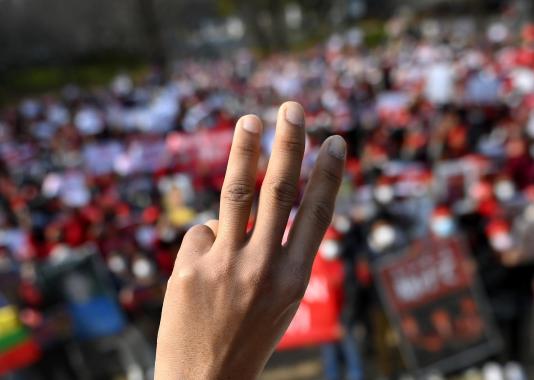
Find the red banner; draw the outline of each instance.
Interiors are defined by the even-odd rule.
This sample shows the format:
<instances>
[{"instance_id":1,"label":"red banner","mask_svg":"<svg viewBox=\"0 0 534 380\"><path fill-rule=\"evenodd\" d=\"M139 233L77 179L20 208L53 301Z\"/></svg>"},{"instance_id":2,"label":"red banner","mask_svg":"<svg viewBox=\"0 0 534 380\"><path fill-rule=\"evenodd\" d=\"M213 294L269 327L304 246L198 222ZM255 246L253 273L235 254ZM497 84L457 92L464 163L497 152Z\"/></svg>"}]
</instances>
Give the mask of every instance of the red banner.
<instances>
[{"instance_id":1,"label":"red banner","mask_svg":"<svg viewBox=\"0 0 534 380\"><path fill-rule=\"evenodd\" d=\"M225 130L217 131L203 130L193 134L179 133L177 132L169 134L166 141L168 151L173 154L186 156L198 165L221 167L225 168L227 162L233 136L233 130Z\"/></svg>"}]
</instances>

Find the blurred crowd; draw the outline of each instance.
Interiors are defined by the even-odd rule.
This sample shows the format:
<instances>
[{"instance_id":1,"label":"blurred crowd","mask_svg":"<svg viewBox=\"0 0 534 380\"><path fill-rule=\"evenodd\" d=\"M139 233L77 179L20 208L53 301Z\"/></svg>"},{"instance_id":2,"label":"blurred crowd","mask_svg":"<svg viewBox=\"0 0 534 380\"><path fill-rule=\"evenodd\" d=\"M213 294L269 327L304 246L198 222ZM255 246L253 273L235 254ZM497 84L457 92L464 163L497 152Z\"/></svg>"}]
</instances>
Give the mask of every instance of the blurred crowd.
<instances>
[{"instance_id":1,"label":"blurred crowd","mask_svg":"<svg viewBox=\"0 0 534 380\"><path fill-rule=\"evenodd\" d=\"M382 328L372 311L378 303L373 290L372 263L377 257L398 252L412 240L430 233L440 236L463 235L467 241L492 312L505 341L501 362L521 362L525 357L533 290L534 237L534 25L521 28L505 18L480 29L464 22L446 25L436 22L413 23L400 17L387 24L388 43L372 48L365 46L365 35L357 28L330 38L326 43L302 53L285 53L258 60L246 50L221 61L190 60L177 62L169 79L155 69L139 81L120 74L107 88L81 89L70 85L57 94L25 99L0 110L0 276L10 275L17 287L9 295L3 285L0 294L18 307L23 324L36 329L58 305L44 296L38 274L44 263L63 263L86 249L96 253L98 263L111 277L108 293L113 294L128 325L136 325L148 347L153 348L164 287L184 233L190 226L217 217L219 195L236 118L246 113L257 113L265 122L258 188L265 171L273 139L277 108L283 100L299 100L306 110L307 145L301 182L304 186L321 142L332 133L344 135L349 147L347 170L332 227L342 236L339 245L323 250L325 255L342 259L346 267L346 298L342 322L349 328L362 324L368 332ZM395 375L394 361L384 352L379 366L385 377ZM368 338L371 352L383 351Z\"/></svg>"}]
</instances>

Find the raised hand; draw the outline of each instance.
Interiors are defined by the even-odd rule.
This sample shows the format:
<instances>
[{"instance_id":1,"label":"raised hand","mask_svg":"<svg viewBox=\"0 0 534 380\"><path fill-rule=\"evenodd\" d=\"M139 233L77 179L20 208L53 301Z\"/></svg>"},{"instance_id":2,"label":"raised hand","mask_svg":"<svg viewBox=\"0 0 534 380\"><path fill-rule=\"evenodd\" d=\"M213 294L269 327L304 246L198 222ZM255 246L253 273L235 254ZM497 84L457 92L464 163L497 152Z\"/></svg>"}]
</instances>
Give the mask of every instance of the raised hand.
<instances>
[{"instance_id":1,"label":"raised hand","mask_svg":"<svg viewBox=\"0 0 534 380\"><path fill-rule=\"evenodd\" d=\"M333 136L326 140L322 147L286 244L281 244L289 215L298 193L297 187L305 145L304 112L299 103L287 102L280 109L277 121L275 143L261 191L255 226L250 233L246 231L253 201L262 129L262 122L254 115L243 116L237 124L221 196L220 220L193 227L187 232L177 257L173 273L168 283L158 337L156 364L156 380L254 379L259 375L294 315L307 287L315 254L332 217L335 200L343 173L346 151L345 143L341 137Z\"/></svg>"}]
</instances>

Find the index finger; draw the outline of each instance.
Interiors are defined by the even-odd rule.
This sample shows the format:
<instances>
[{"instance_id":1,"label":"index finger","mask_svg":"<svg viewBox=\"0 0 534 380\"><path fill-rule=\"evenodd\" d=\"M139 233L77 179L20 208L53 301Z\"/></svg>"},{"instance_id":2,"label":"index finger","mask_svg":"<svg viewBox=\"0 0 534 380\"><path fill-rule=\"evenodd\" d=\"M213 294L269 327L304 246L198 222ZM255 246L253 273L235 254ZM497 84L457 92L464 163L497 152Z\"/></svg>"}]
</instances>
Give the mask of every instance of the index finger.
<instances>
[{"instance_id":1,"label":"index finger","mask_svg":"<svg viewBox=\"0 0 534 380\"><path fill-rule=\"evenodd\" d=\"M220 215L217 236L217 240L233 246L237 246L244 241L254 195L254 189L257 171L257 167L260 151L260 141L262 125L258 117L251 115L246 115L238 121L232 144L228 165L221 194Z\"/></svg>"}]
</instances>

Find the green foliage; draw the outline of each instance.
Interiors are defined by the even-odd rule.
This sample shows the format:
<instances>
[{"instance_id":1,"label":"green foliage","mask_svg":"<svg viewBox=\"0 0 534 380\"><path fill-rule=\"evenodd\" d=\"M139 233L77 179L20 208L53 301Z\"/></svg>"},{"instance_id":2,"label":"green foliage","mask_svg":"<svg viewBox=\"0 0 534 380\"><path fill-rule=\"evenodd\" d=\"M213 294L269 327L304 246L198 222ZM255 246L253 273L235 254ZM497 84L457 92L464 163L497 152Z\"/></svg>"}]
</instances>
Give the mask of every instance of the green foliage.
<instances>
[{"instance_id":1,"label":"green foliage","mask_svg":"<svg viewBox=\"0 0 534 380\"><path fill-rule=\"evenodd\" d=\"M236 8L238 7L239 0L217 0L217 5L219 12L223 15L227 16L232 14L236 12Z\"/></svg>"},{"instance_id":2,"label":"green foliage","mask_svg":"<svg viewBox=\"0 0 534 380\"><path fill-rule=\"evenodd\" d=\"M363 31L365 35L365 45L371 47L375 47L385 42L387 35L384 22L380 20L367 20L357 24Z\"/></svg>"}]
</instances>

